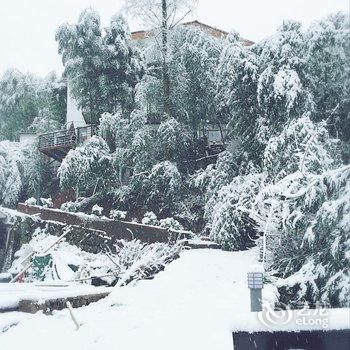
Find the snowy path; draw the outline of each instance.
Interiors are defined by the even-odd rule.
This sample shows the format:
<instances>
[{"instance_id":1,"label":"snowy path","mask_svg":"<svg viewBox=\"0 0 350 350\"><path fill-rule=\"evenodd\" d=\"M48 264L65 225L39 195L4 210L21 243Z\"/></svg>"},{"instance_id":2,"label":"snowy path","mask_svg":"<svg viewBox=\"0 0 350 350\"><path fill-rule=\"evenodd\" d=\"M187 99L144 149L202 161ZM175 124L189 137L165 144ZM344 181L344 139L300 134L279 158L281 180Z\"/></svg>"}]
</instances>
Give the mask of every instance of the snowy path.
<instances>
[{"instance_id":1,"label":"snowy path","mask_svg":"<svg viewBox=\"0 0 350 350\"><path fill-rule=\"evenodd\" d=\"M48 350L64 349L87 350L118 349L127 350L146 349L203 350L207 349L224 350L232 350L232 341L230 326L236 314L249 312L249 294L246 284L246 273L256 261L256 250L241 252L228 252L204 249L184 252L179 259L170 264L165 271L158 274L154 280L143 281L134 287L129 286L115 289L109 297L89 306L76 310L77 317L84 325L76 332L67 310L61 310L51 317L37 314L22 320L19 324L0 335L0 350L7 350Z\"/></svg>"}]
</instances>

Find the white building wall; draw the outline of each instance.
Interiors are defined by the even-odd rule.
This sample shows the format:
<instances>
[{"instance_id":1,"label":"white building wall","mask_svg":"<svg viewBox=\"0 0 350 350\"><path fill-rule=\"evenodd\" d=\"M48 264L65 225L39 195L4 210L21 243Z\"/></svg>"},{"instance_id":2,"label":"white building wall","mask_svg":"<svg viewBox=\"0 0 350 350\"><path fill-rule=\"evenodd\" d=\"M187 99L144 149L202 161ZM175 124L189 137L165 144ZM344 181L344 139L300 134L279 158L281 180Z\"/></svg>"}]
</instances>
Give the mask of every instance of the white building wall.
<instances>
[{"instance_id":1,"label":"white building wall","mask_svg":"<svg viewBox=\"0 0 350 350\"><path fill-rule=\"evenodd\" d=\"M79 109L76 102L70 92L69 84L68 83L67 90L67 114L66 119L67 127L68 129L73 121L74 127L82 127L87 125L85 121L81 111Z\"/></svg>"},{"instance_id":2,"label":"white building wall","mask_svg":"<svg viewBox=\"0 0 350 350\"><path fill-rule=\"evenodd\" d=\"M35 134L20 134L19 141L20 143L24 143L28 144L33 143L36 141L37 135Z\"/></svg>"}]
</instances>

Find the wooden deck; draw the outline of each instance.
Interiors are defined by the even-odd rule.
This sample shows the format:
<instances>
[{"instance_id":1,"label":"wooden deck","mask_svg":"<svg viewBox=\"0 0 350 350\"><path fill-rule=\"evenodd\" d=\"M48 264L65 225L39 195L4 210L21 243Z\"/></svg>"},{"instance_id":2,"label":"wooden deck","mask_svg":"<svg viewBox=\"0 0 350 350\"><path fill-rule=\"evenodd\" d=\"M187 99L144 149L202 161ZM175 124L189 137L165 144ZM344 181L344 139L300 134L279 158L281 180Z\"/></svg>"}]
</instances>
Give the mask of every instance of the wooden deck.
<instances>
[{"instance_id":1,"label":"wooden deck","mask_svg":"<svg viewBox=\"0 0 350 350\"><path fill-rule=\"evenodd\" d=\"M78 128L70 127L70 128L43 134L39 136L39 149L42 153L55 160L61 162L70 150L75 148L79 144L97 134L97 125L86 125L88 126Z\"/></svg>"}]
</instances>

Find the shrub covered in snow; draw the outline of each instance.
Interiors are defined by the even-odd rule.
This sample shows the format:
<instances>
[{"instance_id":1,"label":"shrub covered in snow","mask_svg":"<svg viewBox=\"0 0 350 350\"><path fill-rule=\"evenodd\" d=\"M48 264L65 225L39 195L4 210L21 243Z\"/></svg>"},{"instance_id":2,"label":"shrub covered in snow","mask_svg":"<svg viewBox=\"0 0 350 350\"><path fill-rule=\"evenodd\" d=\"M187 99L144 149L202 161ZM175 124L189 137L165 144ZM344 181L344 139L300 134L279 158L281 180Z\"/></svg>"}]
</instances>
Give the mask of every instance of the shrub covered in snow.
<instances>
[{"instance_id":1,"label":"shrub covered in snow","mask_svg":"<svg viewBox=\"0 0 350 350\"><path fill-rule=\"evenodd\" d=\"M116 210L114 209L110 211L110 218L117 220L125 220L127 215L127 212L126 211Z\"/></svg>"},{"instance_id":2,"label":"shrub covered in snow","mask_svg":"<svg viewBox=\"0 0 350 350\"><path fill-rule=\"evenodd\" d=\"M70 202L66 202L62 204L60 209L64 211L71 212L77 212L78 210L78 204L76 202L68 201Z\"/></svg>"},{"instance_id":3,"label":"shrub covered in snow","mask_svg":"<svg viewBox=\"0 0 350 350\"><path fill-rule=\"evenodd\" d=\"M170 217L158 220L156 215L152 212L146 212L141 222L146 225L158 226L163 228L177 230L183 230L183 226L175 219Z\"/></svg>"},{"instance_id":4,"label":"shrub covered in snow","mask_svg":"<svg viewBox=\"0 0 350 350\"><path fill-rule=\"evenodd\" d=\"M95 189L100 188L101 190L105 189L108 183L114 179L112 175L111 158L109 154L109 149L105 141L101 138L94 136L82 145L73 150L70 150L66 157L64 159L58 171L58 173L60 180L60 185L63 189L74 188L78 197L80 193L85 194L91 194Z\"/></svg>"},{"instance_id":5,"label":"shrub covered in snow","mask_svg":"<svg viewBox=\"0 0 350 350\"><path fill-rule=\"evenodd\" d=\"M173 218L164 218L166 219L161 219L159 222L159 226L163 228L175 230L182 230L184 229L182 225L175 219Z\"/></svg>"},{"instance_id":6,"label":"shrub covered in snow","mask_svg":"<svg viewBox=\"0 0 350 350\"><path fill-rule=\"evenodd\" d=\"M27 199L24 203L24 204L29 205L35 205L37 204L37 200L33 197L31 197Z\"/></svg>"},{"instance_id":7,"label":"shrub covered in snow","mask_svg":"<svg viewBox=\"0 0 350 350\"><path fill-rule=\"evenodd\" d=\"M104 208L96 204L92 207L91 212L93 214L99 216L101 216L104 209L102 209Z\"/></svg>"},{"instance_id":8,"label":"shrub covered in snow","mask_svg":"<svg viewBox=\"0 0 350 350\"><path fill-rule=\"evenodd\" d=\"M149 225L157 226L159 222L158 221L157 216L151 211L145 213L143 219L141 221L142 224Z\"/></svg>"},{"instance_id":9,"label":"shrub covered in snow","mask_svg":"<svg viewBox=\"0 0 350 350\"><path fill-rule=\"evenodd\" d=\"M40 202L43 207L50 208L53 206L53 203L51 198L40 198Z\"/></svg>"}]
</instances>

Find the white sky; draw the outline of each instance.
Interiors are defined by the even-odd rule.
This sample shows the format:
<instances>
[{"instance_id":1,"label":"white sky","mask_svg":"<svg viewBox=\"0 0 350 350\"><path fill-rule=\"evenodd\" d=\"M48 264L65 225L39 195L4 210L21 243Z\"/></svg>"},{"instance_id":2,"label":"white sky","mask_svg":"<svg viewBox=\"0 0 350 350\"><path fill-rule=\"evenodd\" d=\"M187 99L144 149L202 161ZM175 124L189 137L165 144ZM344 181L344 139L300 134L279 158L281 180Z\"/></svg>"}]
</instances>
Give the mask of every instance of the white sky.
<instances>
[{"instance_id":1,"label":"white sky","mask_svg":"<svg viewBox=\"0 0 350 350\"><path fill-rule=\"evenodd\" d=\"M57 45L54 39L56 28L64 22L75 22L83 9L87 7L93 7L100 13L103 25L107 24L111 16L120 10L124 4L124 0L0 0L0 75L9 67L14 67L25 72L29 71L37 74L44 75L53 70L62 71L60 58L57 52ZM192 18L228 31L235 28L243 37L256 41L272 34L277 27L282 23L283 19L291 19L300 20L306 27L315 20L337 11L349 12L349 6L350 0L199 0L198 7ZM131 19L130 25L132 30L143 29L136 26Z\"/></svg>"}]
</instances>

